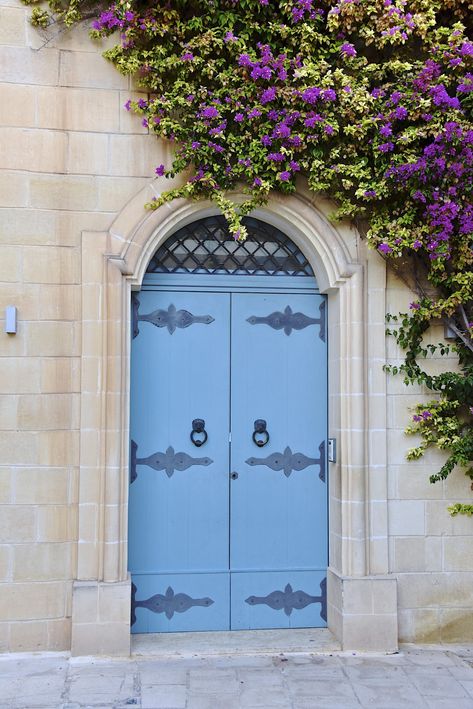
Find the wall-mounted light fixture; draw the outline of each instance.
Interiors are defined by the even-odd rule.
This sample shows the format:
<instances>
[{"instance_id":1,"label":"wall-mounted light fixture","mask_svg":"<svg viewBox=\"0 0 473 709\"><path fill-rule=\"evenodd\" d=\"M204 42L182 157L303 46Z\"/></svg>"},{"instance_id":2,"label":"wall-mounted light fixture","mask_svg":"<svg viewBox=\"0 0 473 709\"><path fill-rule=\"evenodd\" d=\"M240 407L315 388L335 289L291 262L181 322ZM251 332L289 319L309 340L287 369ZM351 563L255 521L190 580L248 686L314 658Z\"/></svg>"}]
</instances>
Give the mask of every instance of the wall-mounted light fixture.
<instances>
[{"instance_id":1,"label":"wall-mounted light fixture","mask_svg":"<svg viewBox=\"0 0 473 709\"><path fill-rule=\"evenodd\" d=\"M5 332L9 334L16 334L17 330L17 310L15 306L7 306L5 309Z\"/></svg>"}]
</instances>

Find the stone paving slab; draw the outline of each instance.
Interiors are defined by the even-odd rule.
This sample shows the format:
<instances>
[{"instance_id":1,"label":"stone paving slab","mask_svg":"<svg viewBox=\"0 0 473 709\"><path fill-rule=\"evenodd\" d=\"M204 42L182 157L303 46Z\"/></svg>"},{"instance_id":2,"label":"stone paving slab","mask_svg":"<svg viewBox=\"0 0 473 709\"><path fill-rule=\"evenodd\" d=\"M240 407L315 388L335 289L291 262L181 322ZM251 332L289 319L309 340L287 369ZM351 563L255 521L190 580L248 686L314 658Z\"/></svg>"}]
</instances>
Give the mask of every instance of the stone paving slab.
<instances>
[{"instance_id":1,"label":"stone paving slab","mask_svg":"<svg viewBox=\"0 0 473 709\"><path fill-rule=\"evenodd\" d=\"M57 653L0 656L0 709L85 709L92 708L123 709L129 708L150 709L364 709L473 709L473 646L423 646L405 645L398 654L386 656L335 652L326 654L304 653L217 655L213 654L190 657L133 657L129 659L73 658Z\"/></svg>"}]
</instances>

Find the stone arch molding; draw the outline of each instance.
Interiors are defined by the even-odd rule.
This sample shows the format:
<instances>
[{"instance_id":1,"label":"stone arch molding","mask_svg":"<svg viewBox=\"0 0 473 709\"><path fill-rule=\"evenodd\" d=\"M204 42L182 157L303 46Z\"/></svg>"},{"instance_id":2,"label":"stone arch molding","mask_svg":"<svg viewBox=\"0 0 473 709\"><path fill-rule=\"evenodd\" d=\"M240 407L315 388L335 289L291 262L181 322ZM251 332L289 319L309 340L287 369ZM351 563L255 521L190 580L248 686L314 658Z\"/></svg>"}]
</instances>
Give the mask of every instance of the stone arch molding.
<instances>
[{"instance_id":1,"label":"stone arch molding","mask_svg":"<svg viewBox=\"0 0 473 709\"><path fill-rule=\"evenodd\" d=\"M148 262L156 250L173 232L192 221L218 212L212 203L177 200L154 211L145 211L142 205L156 195L153 182L137 194L116 217L108 232L82 232L82 316L81 403L78 558L72 610L72 654L128 654L130 647L130 584L127 574L127 521L129 417L130 293L140 288ZM368 253L350 225L333 226L327 217L333 205L313 197L302 183L294 196L274 195L253 214L289 235L310 261L320 288L329 297L329 436L337 438L340 460L330 466L330 567L328 575L328 624L345 649L393 650L397 645L397 620L394 600L380 616L374 596L393 598L392 579L387 577L387 559L386 500L385 460L374 464L384 483L376 485L376 510L370 497L369 412L370 394L367 373L370 358L380 357L372 337L366 338L366 288L373 284L384 295L384 261ZM347 612L343 599L348 583L368 582L363 591L364 607ZM373 627L382 626L382 632L366 646L366 617ZM384 320L384 299L378 297L378 319ZM376 432L384 424L377 419ZM377 386L382 392L384 379Z\"/></svg>"},{"instance_id":2,"label":"stone arch molding","mask_svg":"<svg viewBox=\"0 0 473 709\"><path fill-rule=\"evenodd\" d=\"M355 254L350 252L349 246L350 240L355 243L353 230L346 226L337 230L329 221L327 214L334 206L320 200L318 205L312 195L301 189L293 196L272 195L267 205L254 211L252 215L275 226L288 235L309 258L321 290L327 292L339 286L343 280L350 277L358 267ZM197 219L219 213L217 207L208 201L196 202L177 200L143 216L143 203L149 199L149 188L146 188L129 202L111 226L110 233L116 245L111 244L112 249L111 258L116 258L119 269L129 277L132 287L139 289L150 258L171 233ZM240 202L244 196L237 193L232 196ZM131 234L128 227L133 223L134 228Z\"/></svg>"}]
</instances>

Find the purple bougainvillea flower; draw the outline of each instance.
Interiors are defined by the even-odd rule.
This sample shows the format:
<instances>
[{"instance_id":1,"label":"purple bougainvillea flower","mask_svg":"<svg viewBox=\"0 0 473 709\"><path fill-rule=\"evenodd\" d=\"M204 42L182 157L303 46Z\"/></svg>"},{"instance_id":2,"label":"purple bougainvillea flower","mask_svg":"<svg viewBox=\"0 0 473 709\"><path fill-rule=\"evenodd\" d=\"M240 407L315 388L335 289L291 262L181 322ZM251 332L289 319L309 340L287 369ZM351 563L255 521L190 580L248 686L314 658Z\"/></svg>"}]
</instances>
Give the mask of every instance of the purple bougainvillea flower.
<instances>
[{"instance_id":1,"label":"purple bougainvillea flower","mask_svg":"<svg viewBox=\"0 0 473 709\"><path fill-rule=\"evenodd\" d=\"M219 112L216 107L212 106L202 108L201 115L204 118L215 118L219 116Z\"/></svg>"},{"instance_id":2,"label":"purple bougainvillea flower","mask_svg":"<svg viewBox=\"0 0 473 709\"><path fill-rule=\"evenodd\" d=\"M382 243L378 245L378 250L383 253L385 254L392 253L392 249L389 245L385 243Z\"/></svg>"},{"instance_id":3,"label":"purple bougainvillea flower","mask_svg":"<svg viewBox=\"0 0 473 709\"><path fill-rule=\"evenodd\" d=\"M272 101L276 98L276 89L275 87L271 87L269 88L264 90L261 95L260 100L261 104L264 105Z\"/></svg>"},{"instance_id":4,"label":"purple bougainvillea flower","mask_svg":"<svg viewBox=\"0 0 473 709\"><path fill-rule=\"evenodd\" d=\"M439 84L439 85L431 87L429 94L432 96L433 102L436 106L448 108L460 108L460 104L459 99L455 97L451 97L448 93L446 88L443 84Z\"/></svg>"},{"instance_id":5,"label":"purple bougainvillea flower","mask_svg":"<svg viewBox=\"0 0 473 709\"><path fill-rule=\"evenodd\" d=\"M467 73L464 77L462 82L457 86L457 92L464 93L469 93L473 91L473 74Z\"/></svg>"},{"instance_id":6,"label":"purple bougainvillea flower","mask_svg":"<svg viewBox=\"0 0 473 709\"><path fill-rule=\"evenodd\" d=\"M277 125L276 124L273 134L274 136L280 138L286 138L290 136L291 134L291 130L289 126L285 123L284 122Z\"/></svg>"},{"instance_id":7,"label":"purple bougainvillea flower","mask_svg":"<svg viewBox=\"0 0 473 709\"><path fill-rule=\"evenodd\" d=\"M289 162L289 166L292 172L296 172L300 171L300 164L297 162L292 160L292 161Z\"/></svg>"},{"instance_id":8,"label":"purple bougainvillea flower","mask_svg":"<svg viewBox=\"0 0 473 709\"><path fill-rule=\"evenodd\" d=\"M164 176L165 172L165 166L162 164L160 164L155 170L156 175L160 176Z\"/></svg>"},{"instance_id":9,"label":"purple bougainvillea flower","mask_svg":"<svg viewBox=\"0 0 473 709\"><path fill-rule=\"evenodd\" d=\"M138 102L138 107L143 109L147 108L148 104L146 100L140 98Z\"/></svg>"},{"instance_id":10,"label":"purple bougainvillea flower","mask_svg":"<svg viewBox=\"0 0 473 709\"><path fill-rule=\"evenodd\" d=\"M238 37L235 36L232 31L228 31L225 36L224 39L224 40L226 43L231 42L238 41Z\"/></svg>"},{"instance_id":11,"label":"purple bougainvillea flower","mask_svg":"<svg viewBox=\"0 0 473 709\"><path fill-rule=\"evenodd\" d=\"M267 157L269 161L279 162L283 162L284 160L284 156L281 152L277 152L275 153L269 153Z\"/></svg>"},{"instance_id":12,"label":"purple bougainvillea flower","mask_svg":"<svg viewBox=\"0 0 473 709\"><path fill-rule=\"evenodd\" d=\"M323 91L322 97L324 101L334 101L337 99L337 95L335 91L332 89L327 89Z\"/></svg>"},{"instance_id":13,"label":"purple bougainvillea flower","mask_svg":"<svg viewBox=\"0 0 473 709\"><path fill-rule=\"evenodd\" d=\"M420 309L420 304L417 302L411 302L409 306L411 310L416 310Z\"/></svg>"},{"instance_id":14,"label":"purple bougainvillea flower","mask_svg":"<svg viewBox=\"0 0 473 709\"><path fill-rule=\"evenodd\" d=\"M307 103L312 104L316 103L319 99L321 95L321 90L316 87L312 87L307 89L302 92L302 100Z\"/></svg>"},{"instance_id":15,"label":"purple bougainvillea flower","mask_svg":"<svg viewBox=\"0 0 473 709\"><path fill-rule=\"evenodd\" d=\"M388 142L378 146L378 150L383 153L385 153L390 152L394 150L394 145L392 142Z\"/></svg>"},{"instance_id":16,"label":"purple bougainvillea flower","mask_svg":"<svg viewBox=\"0 0 473 709\"><path fill-rule=\"evenodd\" d=\"M253 66L253 61L252 63L251 59L248 54L244 53L238 57L238 61L239 65L245 67L249 67Z\"/></svg>"},{"instance_id":17,"label":"purple bougainvillea flower","mask_svg":"<svg viewBox=\"0 0 473 709\"><path fill-rule=\"evenodd\" d=\"M385 92L383 89L379 88L374 88L371 92L371 96L376 99L379 98L381 98L385 96Z\"/></svg>"},{"instance_id":18,"label":"purple bougainvillea flower","mask_svg":"<svg viewBox=\"0 0 473 709\"><path fill-rule=\"evenodd\" d=\"M256 177L253 182L253 186L256 187L260 187L262 185L262 181L261 178L257 177Z\"/></svg>"},{"instance_id":19,"label":"purple bougainvillea flower","mask_svg":"<svg viewBox=\"0 0 473 709\"><path fill-rule=\"evenodd\" d=\"M322 121L323 117L319 114L312 114L305 119L304 124L305 126L310 128L314 127L317 123Z\"/></svg>"},{"instance_id":20,"label":"purple bougainvillea flower","mask_svg":"<svg viewBox=\"0 0 473 709\"><path fill-rule=\"evenodd\" d=\"M191 53L193 52L185 52L182 56L181 54L180 60L185 62L186 61L193 61L194 59L194 55Z\"/></svg>"},{"instance_id":21,"label":"purple bougainvillea flower","mask_svg":"<svg viewBox=\"0 0 473 709\"><path fill-rule=\"evenodd\" d=\"M463 56L473 56L473 43L468 41L465 41L460 48L460 54Z\"/></svg>"},{"instance_id":22,"label":"purple bougainvillea flower","mask_svg":"<svg viewBox=\"0 0 473 709\"><path fill-rule=\"evenodd\" d=\"M286 182L290 180L291 178L291 172L289 171L283 171L279 173L278 177L280 181Z\"/></svg>"},{"instance_id":23,"label":"purple bougainvillea flower","mask_svg":"<svg viewBox=\"0 0 473 709\"><path fill-rule=\"evenodd\" d=\"M221 153L225 151L224 147L211 141L209 141L208 146L213 150L218 153Z\"/></svg>"},{"instance_id":24,"label":"purple bougainvillea flower","mask_svg":"<svg viewBox=\"0 0 473 709\"><path fill-rule=\"evenodd\" d=\"M126 103L124 104L124 108L128 111L130 111L131 107L131 99L128 99Z\"/></svg>"},{"instance_id":25,"label":"purple bougainvillea flower","mask_svg":"<svg viewBox=\"0 0 473 709\"><path fill-rule=\"evenodd\" d=\"M353 44L346 42L340 46L340 53L344 56L349 57L353 57L357 55L356 49L355 48Z\"/></svg>"},{"instance_id":26,"label":"purple bougainvillea flower","mask_svg":"<svg viewBox=\"0 0 473 709\"><path fill-rule=\"evenodd\" d=\"M402 93L399 91L394 91L391 95L388 102L389 105L397 105L402 98Z\"/></svg>"},{"instance_id":27,"label":"purple bougainvillea flower","mask_svg":"<svg viewBox=\"0 0 473 709\"><path fill-rule=\"evenodd\" d=\"M374 198L378 195L377 194L375 190L365 190L364 192L364 196L367 198Z\"/></svg>"},{"instance_id":28,"label":"purple bougainvillea flower","mask_svg":"<svg viewBox=\"0 0 473 709\"><path fill-rule=\"evenodd\" d=\"M200 148L201 146L201 142L199 141L193 141L191 145L191 148L194 150L196 150Z\"/></svg>"},{"instance_id":29,"label":"purple bougainvillea flower","mask_svg":"<svg viewBox=\"0 0 473 709\"><path fill-rule=\"evenodd\" d=\"M236 122L240 122L244 121L244 115L240 112L239 112L235 114L234 119Z\"/></svg>"},{"instance_id":30,"label":"purple bougainvillea flower","mask_svg":"<svg viewBox=\"0 0 473 709\"><path fill-rule=\"evenodd\" d=\"M405 107L401 106L397 106L393 114L396 119L401 120L405 119L407 117L408 113L407 109Z\"/></svg>"}]
</instances>

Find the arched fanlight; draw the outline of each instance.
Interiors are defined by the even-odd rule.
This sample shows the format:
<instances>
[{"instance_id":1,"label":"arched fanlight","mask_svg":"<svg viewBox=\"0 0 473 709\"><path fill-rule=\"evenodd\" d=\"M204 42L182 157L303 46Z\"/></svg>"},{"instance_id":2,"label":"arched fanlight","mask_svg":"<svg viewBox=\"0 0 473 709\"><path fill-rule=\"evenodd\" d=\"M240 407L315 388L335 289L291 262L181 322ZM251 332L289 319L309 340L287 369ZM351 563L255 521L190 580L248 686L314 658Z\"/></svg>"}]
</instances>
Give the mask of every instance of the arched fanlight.
<instances>
[{"instance_id":1,"label":"arched fanlight","mask_svg":"<svg viewBox=\"0 0 473 709\"><path fill-rule=\"evenodd\" d=\"M248 237L243 243L237 242L232 238L225 219L221 216L213 216L198 220L178 230L156 251L147 268L147 273L174 273L250 275L299 276L314 277L313 271L306 257L292 241L276 227L254 218L245 218L244 223L248 231Z\"/></svg>"}]
</instances>

